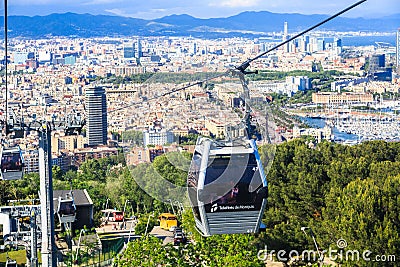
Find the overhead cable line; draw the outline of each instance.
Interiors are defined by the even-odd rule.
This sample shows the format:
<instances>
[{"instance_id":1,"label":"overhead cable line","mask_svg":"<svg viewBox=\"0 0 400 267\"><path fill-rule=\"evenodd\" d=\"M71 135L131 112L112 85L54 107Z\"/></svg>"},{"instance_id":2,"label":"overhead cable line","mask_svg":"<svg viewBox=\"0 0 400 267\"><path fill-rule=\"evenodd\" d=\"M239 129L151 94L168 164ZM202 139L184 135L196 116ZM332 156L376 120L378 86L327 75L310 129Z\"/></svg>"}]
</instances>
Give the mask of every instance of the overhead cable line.
<instances>
[{"instance_id":1,"label":"overhead cable line","mask_svg":"<svg viewBox=\"0 0 400 267\"><path fill-rule=\"evenodd\" d=\"M231 73L239 72L245 74L256 73L254 72L247 72L246 70L250 65L254 61L277 49L299 37L330 21L335 18L339 16L361 4L368 0L361 0L324 20L301 32L283 42L282 42L268 50L252 58L247 60L240 65L228 70L221 74L210 77L203 80L199 81L180 87L176 88L172 90L156 96L149 98L145 100L132 103L119 108L108 111L108 113L120 111L142 103L146 102L184 90L197 85L201 85L209 81L222 77Z\"/></svg>"}]
</instances>

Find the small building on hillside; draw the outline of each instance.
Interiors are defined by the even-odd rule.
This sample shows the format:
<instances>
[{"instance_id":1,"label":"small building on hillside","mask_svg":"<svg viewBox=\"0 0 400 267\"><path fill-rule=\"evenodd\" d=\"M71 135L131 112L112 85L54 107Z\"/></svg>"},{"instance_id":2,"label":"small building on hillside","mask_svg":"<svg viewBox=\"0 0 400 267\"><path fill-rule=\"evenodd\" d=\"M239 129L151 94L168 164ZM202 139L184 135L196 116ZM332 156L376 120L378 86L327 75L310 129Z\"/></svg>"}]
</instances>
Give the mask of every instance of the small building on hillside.
<instances>
[{"instance_id":1,"label":"small building on hillside","mask_svg":"<svg viewBox=\"0 0 400 267\"><path fill-rule=\"evenodd\" d=\"M76 216L75 220L72 224L72 229L83 229L85 225L89 229L94 226L94 212L93 203L86 189L82 190L78 189L71 190L73 191L67 190L53 190L53 194L54 214L57 221L58 219L57 213L59 198L66 199L68 196L68 194L72 194L76 208Z\"/></svg>"}]
</instances>

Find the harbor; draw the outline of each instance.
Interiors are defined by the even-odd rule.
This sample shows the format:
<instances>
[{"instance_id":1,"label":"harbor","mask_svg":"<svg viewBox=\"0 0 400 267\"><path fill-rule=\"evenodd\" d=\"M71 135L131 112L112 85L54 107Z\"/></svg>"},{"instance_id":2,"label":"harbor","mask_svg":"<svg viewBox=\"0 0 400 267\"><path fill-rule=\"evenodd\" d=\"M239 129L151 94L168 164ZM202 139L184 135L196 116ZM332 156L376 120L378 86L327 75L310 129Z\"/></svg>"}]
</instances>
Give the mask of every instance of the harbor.
<instances>
[{"instance_id":1,"label":"harbor","mask_svg":"<svg viewBox=\"0 0 400 267\"><path fill-rule=\"evenodd\" d=\"M316 128L321 128L328 126L332 128L333 141L341 143L354 144L366 141L373 140L400 141L400 117L391 112L382 112L376 113L368 112L364 113L360 112L338 112L334 113L331 112L327 113L318 113L308 114L305 116L300 116L301 121L310 126Z\"/></svg>"},{"instance_id":2,"label":"harbor","mask_svg":"<svg viewBox=\"0 0 400 267\"><path fill-rule=\"evenodd\" d=\"M398 141L400 140L400 121L398 117L388 116L351 116L347 118L343 118L331 121L331 125L333 125L339 132L357 135L360 141L375 140Z\"/></svg>"}]
</instances>

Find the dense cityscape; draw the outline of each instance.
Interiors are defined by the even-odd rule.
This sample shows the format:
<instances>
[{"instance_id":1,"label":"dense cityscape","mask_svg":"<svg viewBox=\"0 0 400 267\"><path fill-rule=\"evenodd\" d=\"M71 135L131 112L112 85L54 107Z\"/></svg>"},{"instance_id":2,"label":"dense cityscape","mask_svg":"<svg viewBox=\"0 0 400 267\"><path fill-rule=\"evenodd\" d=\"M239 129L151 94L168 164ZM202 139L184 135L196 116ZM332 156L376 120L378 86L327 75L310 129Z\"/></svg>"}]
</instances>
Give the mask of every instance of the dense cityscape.
<instances>
[{"instance_id":1,"label":"dense cityscape","mask_svg":"<svg viewBox=\"0 0 400 267\"><path fill-rule=\"evenodd\" d=\"M13 128L3 139L0 221L0 264L7 266L48 266L168 266L307 266L354 266L355 262L346 258L321 257L321 251L337 241L338 250L371 251L371 255L385 257L385 266L395 266L400 247L398 233L400 228L398 195L400 186L399 160L400 156L400 28L389 32L346 32L314 30L289 42L297 33L285 21L280 32L269 33L269 37L233 37L209 39L189 36L54 37L33 39L22 36L3 40L0 53L2 73L1 120ZM199 137L221 140L243 136L246 130L235 127L242 124L248 110L253 123L262 128L261 134L252 136L259 149L258 162L264 166L268 182L267 207L261 215L263 232L255 234L220 235L204 238L198 232L197 211L191 209L189 200L181 196L172 199L170 189L157 183L156 176L183 188L190 179ZM23 178L9 178L3 163L6 153L23 158ZM53 219L39 219L44 188L53 192L47 211ZM297 257L280 258L278 251L295 251L313 251L314 259ZM243 82L233 71L245 61L254 58ZM49 248L50 262L40 261L37 251L49 243ZM43 139L48 140L48 161L43 161ZM369 45L351 43L350 38L368 38ZM51 178L43 184L44 166L50 166ZM47 138L39 129L45 124L51 129ZM53 236L37 234L46 225ZM363 259L356 266L377 266ZM379 36L390 37L391 43L380 41ZM25 126L22 137L18 129L21 124ZM287 43L275 49L281 42Z\"/></svg>"},{"instance_id":2,"label":"dense cityscape","mask_svg":"<svg viewBox=\"0 0 400 267\"><path fill-rule=\"evenodd\" d=\"M237 38L212 40L189 38L136 37L132 38L78 39L59 38L36 40L12 39L10 43L10 70L12 74L9 83L9 106L21 114L29 114L31 120L46 114L47 118L63 118L72 113L84 115L92 108L85 109L85 97L90 98L86 92L87 88L102 87L107 97L106 106L111 116L106 116L107 132L121 135L127 131L145 132L144 145L162 145L173 142L178 137L187 136L190 132L206 136L213 135L217 137L227 136L224 130L228 124L237 123L238 117L229 112L229 108L237 103L241 93L238 84L215 85L212 94L196 86L182 92L157 98L157 101L144 101L158 96L179 86L178 74L185 77L181 82L190 82L201 76L194 74L219 73L269 49L277 43L270 40ZM396 66L396 48L388 44L380 44L362 47L344 47L339 37L324 38L318 36L327 34L317 32L313 37L308 35L294 41L256 61L252 67L265 71L289 72L294 71L315 72L319 67L326 71L342 72L343 76L330 83L330 90L317 92L320 85L307 76L288 76L282 80L255 80L250 82L251 98L265 99L273 94L284 95L290 98L300 92L314 91L311 101L302 103L306 106L345 107L352 105L369 105L376 107L399 108L399 102L393 98L381 99L375 95L389 94L396 95L399 89L398 75L386 66ZM100 140L90 139L90 129L88 136L65 136L60 132L54 132L52 151L54 162L67 171L73 157L79 162L85 159L85 154L93 152L93 145L107 145L107 138L103 135ZM22 140L20 145L27 155L27 172L38 172L35 148L37 136L32 133ZM106 156L117 152L111 147L98 147L95 153ZM215 104L209 101L213 96L222 99L226 107L223 111L216 109ZM279 128L285 139L291 139L293 128ZM281 40L288 39L288 24L284 24ZM130 82L130 77L141 77L148 77L148 81ZM137 103L133 109L122 109L128 103ZM328 140L335 137L323 134ZM170 78L166 77L163 73L171 73Z\"/></svg>"}]
</instances>

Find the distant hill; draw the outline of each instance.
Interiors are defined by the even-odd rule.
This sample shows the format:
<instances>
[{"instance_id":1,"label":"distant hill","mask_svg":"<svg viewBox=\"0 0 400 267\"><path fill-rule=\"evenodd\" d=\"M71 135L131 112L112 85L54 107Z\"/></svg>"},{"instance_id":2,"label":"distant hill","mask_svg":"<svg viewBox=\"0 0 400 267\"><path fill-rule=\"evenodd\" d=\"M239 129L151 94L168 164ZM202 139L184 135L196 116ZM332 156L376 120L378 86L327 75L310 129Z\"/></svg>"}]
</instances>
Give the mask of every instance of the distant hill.
<instances>
[{"instance_id":1,"label":"distant hill","mask_svg":"<svg viewBox=\"0 0 400 267\"><path fill-rule=\"evenodd\" d=\"M328 17L327 15L278 14L265 11L258 12L244 12L237 15L224 18L199 19L188 15L172 15L157 19L149 20L116 16L83 14L68 13L29 17L25 16L9 16L9 35L33 38L56 36L93 37L112 36L130 36L134 35L145 36L186 36L205 37L209 38L254 35L264 35L268 32L282 32L284 21L288 22L290 32L302 30ZM400 14L375 19L355 18L347 18L339 17L324 25L319 29L337 31L367 31L374 32L379 31L394 32L400 25ZM4 27L3 18L0 18L0 27Z\"/></svg>"}]
</instances>

